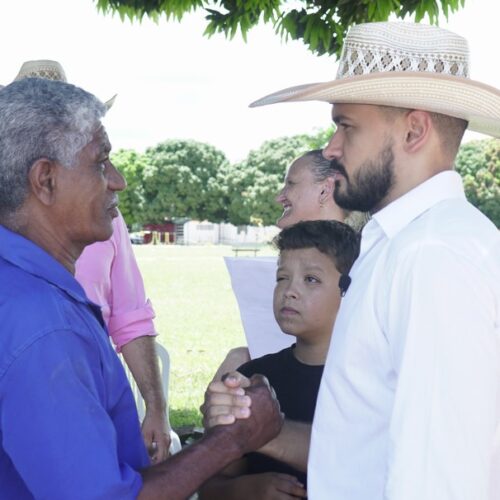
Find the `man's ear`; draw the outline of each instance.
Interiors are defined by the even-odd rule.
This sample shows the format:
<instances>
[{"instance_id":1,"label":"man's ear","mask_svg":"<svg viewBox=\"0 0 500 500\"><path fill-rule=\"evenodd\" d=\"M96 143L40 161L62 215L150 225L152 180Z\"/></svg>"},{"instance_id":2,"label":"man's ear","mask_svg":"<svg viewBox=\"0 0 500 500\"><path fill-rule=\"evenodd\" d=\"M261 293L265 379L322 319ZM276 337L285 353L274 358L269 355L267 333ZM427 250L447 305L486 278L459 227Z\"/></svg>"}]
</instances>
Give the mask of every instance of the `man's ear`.
<instances>
[{"instance_id":1,"label":"man's ear","mask_svg":"<svg viewBox=\"0 0 500 500\"><path fill-rule=\"evenodd\" d=\"M321 204L325 204L328 200L333 198L334 181L334 177L327 177L322 183L322 188L320 192L320 195L319 200Z\"/></svg>"},{"instance_id":2,"label":"man's ear","mask_svg":"<svg viewBox=\"0 0 500 500\"><path fill-rule=\"evenodd\" d=\"M43 205L52 205L55 199L55 193L57 174L58 169L56 162L44 158L42 158L35 161L30 169L28 177L32 193Z\"/></svg>"},{"instance_id":3,"label":"man's ear","mask_svg":"<svg viewBox=\"0 0 500 500\"><path fill-rule=\"evenodd\" d=\"M406 116L406 126L404 146L404 150L408 153L413 153L419 150L426 143L429 138L431 129L433 128L431 116L428 112L419 110L411 110Z\"/></svg>"}]
</instances>

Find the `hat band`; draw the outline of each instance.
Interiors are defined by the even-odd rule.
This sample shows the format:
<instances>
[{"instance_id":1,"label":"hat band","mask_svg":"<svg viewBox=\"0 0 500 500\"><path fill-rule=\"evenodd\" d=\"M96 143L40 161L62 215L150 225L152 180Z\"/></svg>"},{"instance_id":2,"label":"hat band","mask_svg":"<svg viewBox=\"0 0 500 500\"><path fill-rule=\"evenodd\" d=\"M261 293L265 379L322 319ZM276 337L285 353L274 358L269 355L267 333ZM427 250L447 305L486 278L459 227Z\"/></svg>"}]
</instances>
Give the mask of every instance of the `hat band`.
<instances>
[{"instance_id":1,"label":"hat band","mask_svg":"<svg viewBox=\"0 0 500 500\"><path fill-rule=\"evenodd\" d=\"M412 54L405 51L398 51L386 48L377 48L362 46L345 46L339 66L337 79L382 72L404 71L415 72L426 72L444 74L452 76L469 77L467 62L464 57L458 56L454 58L449 55L445 58L435 54Z\"/></svg>"}]
</instances>

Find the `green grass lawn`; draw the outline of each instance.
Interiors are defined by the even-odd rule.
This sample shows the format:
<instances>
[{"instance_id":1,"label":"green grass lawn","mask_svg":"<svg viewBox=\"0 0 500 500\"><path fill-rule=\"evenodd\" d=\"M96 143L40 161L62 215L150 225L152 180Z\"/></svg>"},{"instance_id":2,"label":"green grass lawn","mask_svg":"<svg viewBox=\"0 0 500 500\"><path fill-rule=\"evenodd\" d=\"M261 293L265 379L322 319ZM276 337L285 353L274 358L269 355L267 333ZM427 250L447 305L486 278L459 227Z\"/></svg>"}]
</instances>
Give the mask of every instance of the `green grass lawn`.
<instances>
[{"instance_id":1,"label":"green grass lawn","mask_svg":"<svg viewBox=\"0 0 500 500\"><path fill-rule=\"evenodd\" d=\"M216 369L230 348L245 344L237 303L231 289L230 278L223 260L223 256L233 256L230 246L210 246L138 245L134 249L145 283L147 293L156 311L156 327L159 334L159 342L169 350L171 361L169 401L171 426L176 427L201 424L201 415L198 409L203 400L203 394ZM266 246L259 255L270 255L274 251Z\"/></svg>"}]
</instances>

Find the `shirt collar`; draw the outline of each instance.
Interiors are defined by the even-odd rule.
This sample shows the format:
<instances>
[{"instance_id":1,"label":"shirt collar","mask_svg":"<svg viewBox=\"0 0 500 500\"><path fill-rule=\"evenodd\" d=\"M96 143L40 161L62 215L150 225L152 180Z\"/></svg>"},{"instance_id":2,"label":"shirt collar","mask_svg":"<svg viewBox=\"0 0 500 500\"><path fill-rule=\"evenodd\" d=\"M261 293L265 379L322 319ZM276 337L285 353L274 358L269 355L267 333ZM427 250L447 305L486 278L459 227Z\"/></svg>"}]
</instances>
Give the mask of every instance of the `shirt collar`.
<instances>
[{"instance_id":1,"label":"shirt collar","mask_svg":"<svg viewBox=\"0 0 500 500\"><path fill-rule=\"evenodd\" d=\"M412 221L429 209L440 202L449 199L458 198L465 199L465 195L462 180L459 174L453 171L447 171L437 174L394 201L372 216L388 238L392 238Z\"/></svg>"},{"instance_id":2,"label":"shirt collar","mask_svg":"<svg viewBox=\"0 0 500 500\"><path fill-rule=\"evenodd\" d=\"M66 268L40 247L28 239L0 225L0 257L29 273L42 279L50 283L64 291L77 301L90 304L81 286Z\"/></svg>"}]
</instances>

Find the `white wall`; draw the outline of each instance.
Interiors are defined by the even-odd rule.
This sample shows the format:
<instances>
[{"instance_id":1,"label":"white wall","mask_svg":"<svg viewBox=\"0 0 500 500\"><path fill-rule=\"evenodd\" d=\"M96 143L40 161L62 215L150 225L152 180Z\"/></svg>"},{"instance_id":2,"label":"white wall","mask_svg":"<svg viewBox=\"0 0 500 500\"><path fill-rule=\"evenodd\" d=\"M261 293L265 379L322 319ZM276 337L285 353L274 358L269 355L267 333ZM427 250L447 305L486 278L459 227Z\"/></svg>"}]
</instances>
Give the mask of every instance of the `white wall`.
<instances>
[{"instance_id":1,"label":"white wall","mask_svg":"<svg viewBox=\"0 0 500 500\"><path fill-rule=\"evenodd\" d=\"M280 231L276 226L267 226L263 227L253 226L237 226L227 223L218 224L205 221L196 221L192 220L184 223L184 244L205 244L209 243L214 244L241 245L251 245L267 243Z\"/></svg>"}]
</instances>

